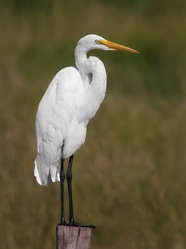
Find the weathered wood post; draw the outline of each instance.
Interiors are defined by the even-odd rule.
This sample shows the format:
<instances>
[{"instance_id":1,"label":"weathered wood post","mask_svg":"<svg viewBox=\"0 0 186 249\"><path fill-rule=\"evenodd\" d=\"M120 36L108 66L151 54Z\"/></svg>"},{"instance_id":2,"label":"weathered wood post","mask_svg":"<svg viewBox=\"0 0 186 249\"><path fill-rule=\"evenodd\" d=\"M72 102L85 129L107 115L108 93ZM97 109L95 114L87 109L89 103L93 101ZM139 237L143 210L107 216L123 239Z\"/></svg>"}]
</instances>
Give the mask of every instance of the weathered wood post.
<instances>
[{"instance_id":1,"label":"weathered wood post","mask_svg":"<svg viewBox=\"0 0 186 249\"><path fill-rule=\"evenodd\" d=\"M90 249L91 239L91 228L87 227L77 227L69 226L57 225L56 230L56 249Z\"/></svg>"}]
</instances>

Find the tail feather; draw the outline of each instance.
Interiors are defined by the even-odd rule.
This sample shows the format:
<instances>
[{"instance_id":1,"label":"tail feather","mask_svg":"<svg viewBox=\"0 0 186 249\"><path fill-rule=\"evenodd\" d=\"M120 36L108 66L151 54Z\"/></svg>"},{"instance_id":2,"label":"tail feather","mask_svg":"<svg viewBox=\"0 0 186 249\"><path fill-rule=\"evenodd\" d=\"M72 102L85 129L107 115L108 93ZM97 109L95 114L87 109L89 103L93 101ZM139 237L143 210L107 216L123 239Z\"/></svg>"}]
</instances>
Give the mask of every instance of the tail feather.
<instances>
[{"instance_id":1,"label":"tail feather","mask_svg":"<svg viewBox=\"0 0 186 249\"><path fill-rule=\"evenodd\" d=\"M51 165L50 168L50 175L52 182L60 181L60 170L61 166L60 165L60 161L58 161L55 165Z\"/></svg>"},{"instance_id":2,"label":"tail feather","mask_svg":"<svg viewBox=\"0 0 186 249\"><path fill-rule=\"evenodd\" d=\"M45 160L42 160L42 156L39 152L34 162L35 166L34 172L34 176L35 176L37 181L40 185L47 186L51 181L53 182L60 181L60 161L59 161L54 165L49 165L51 166L46 165L46 163L42 162Z\"/></svg>"},{"instance_id":3,"label":"tail feather","mask_svg":"<svg viewBox=\"0 0 186 249\"><path fill-rule=\"evenodd\" d=\"M36 158L34 162L35 166L34 171L34 175L36 178L37 182L41 185L46 186L48 185L50 181L49 176L49 166L48 166L42 162L42 155L39 153L38 153Z\"/></svg>"}]
</instances>

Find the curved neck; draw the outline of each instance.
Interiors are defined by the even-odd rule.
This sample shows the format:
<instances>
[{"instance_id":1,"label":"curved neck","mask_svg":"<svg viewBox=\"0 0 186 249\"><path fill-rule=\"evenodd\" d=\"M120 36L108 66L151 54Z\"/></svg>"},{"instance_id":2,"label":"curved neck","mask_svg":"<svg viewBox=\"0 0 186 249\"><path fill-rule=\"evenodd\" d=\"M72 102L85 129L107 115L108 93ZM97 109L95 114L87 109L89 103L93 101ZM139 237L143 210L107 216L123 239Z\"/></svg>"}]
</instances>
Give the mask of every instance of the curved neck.
<instances>
[{"instance_id":1,"label":"curved neck","mask_svg":"<svg viewBox=\"0 0 186 249\"><path fill-rule=\"evenodd\" d=\"M104 65L101 60L96 57L91 56L87 59L87 52L89 52L85 50L81 47L77 46L75 52L75 60L77 68L82 78L82 81L84 88L83 94L88 98L88 103L90 107L91 105L91 115L89 112L90 118L94 116L103 100L105 96L106 88L106 84L107 78L106 71Z\"/></svg>"},{"instance_id":2,"label":"curved neck","mask_svg":"<svg viewBox=\"0 0 186 249\"><path fill-rule=\"evenodd\" d=\"M75 50L75 62L76 66L78 69L80 73L83 77L87 75L86 74L90 73L88 72L89 70L89 65L87 56L87 52L83 50L82 50L78 45Z\"/></svg>"},{"instance_id":3,"label":"curved neck","mask_svg":"<svg viewBox=\"0 0 186 249\"><path fill-rule=\"evenodd\" d=\"M81 74L84 85L89 85L93 92L95 90L98 95L102 94L102 99L104 98L106 89L106 77L107 79L106 71L104 65L101 60L96 57L90 56L88 59L86 54L90 51L83 48L81 46L77 46L75 50L75 60L76 66Z\"/></svg>"}]
</instances>

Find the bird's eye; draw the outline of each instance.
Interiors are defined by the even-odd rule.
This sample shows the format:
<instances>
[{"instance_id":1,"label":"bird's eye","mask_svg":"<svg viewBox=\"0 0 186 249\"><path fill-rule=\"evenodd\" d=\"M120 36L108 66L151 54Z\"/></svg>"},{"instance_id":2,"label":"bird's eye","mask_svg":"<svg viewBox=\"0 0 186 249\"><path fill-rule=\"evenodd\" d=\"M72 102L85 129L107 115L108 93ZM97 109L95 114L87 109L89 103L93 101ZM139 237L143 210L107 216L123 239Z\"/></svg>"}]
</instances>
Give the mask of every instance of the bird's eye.
<instances>
[{"instance_id":1,"label":"bird's eye","mask_svg":"<svg viewBox=\"0 0 186 249\"><path fill-rule=\"evenodd\" d=\"M95 40L96 45L97 44L101 44L100 40Z\"/></svg>"}]
</instances>

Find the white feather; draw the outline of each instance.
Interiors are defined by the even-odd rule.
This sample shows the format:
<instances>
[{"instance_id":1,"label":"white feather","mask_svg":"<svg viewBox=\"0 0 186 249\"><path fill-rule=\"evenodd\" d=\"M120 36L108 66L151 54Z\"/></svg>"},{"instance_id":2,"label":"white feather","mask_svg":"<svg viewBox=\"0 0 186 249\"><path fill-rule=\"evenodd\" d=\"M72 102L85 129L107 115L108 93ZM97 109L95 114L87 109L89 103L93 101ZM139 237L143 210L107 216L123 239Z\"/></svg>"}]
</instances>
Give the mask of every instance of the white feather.
<instances>
[{"instance_id":1,"label":"white feather","mask_svg":"<svg viewBox=\"0 0 186 249\"><path fill-rule=\"evenodd\" d=\"M86 135L88 121L94 116L103 100L106 92L106 72L103 63L96 57L92 57L87 58L87 52L93 49L107 50L112 49L105 45L105 39L96 35L88 35L79 40L75 50L75 56L76 68L72 67L68 67L58 72L50 84L43 97L38 107L36 117L35 126L37 141L37 155L35 161L35 167L34 174L38 183L42 185L46 185L51 181L60 181L60 172L61 158L65 159L73 155L78 148L84 143ZM104 42L97 42L98 40Z\"/></svg>"}]
</instances>

